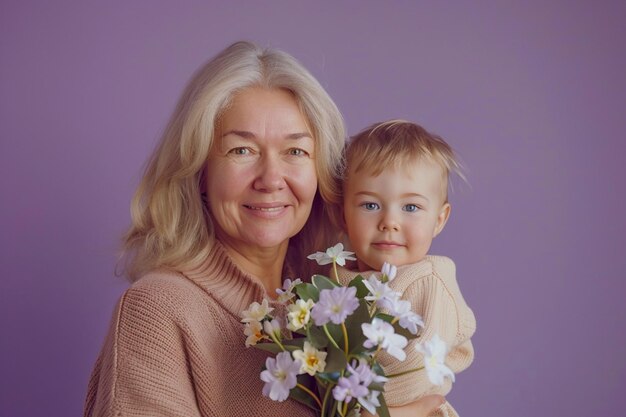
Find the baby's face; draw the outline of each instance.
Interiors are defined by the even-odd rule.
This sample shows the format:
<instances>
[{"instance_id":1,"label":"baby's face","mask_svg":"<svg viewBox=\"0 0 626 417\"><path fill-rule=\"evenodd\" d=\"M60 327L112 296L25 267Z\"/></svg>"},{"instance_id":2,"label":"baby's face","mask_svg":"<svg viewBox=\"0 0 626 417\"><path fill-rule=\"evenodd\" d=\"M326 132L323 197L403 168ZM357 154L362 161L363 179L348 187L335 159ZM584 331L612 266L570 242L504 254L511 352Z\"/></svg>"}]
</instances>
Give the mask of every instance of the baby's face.
<instances>
[{"instance_id":1,"label":"baby's face","mask_svg":"<svg viewBox=\"0 0 626 417\"><path fill-rule=\"evenodd\" d=\"M409 161L397 167L385 169L380 175L374 176L365 170L355 173L350 171L344 187L344 216L346 228L352 248L356 253L359 270L380 270L385 261L397 266L414 263L423 259L428 252L433 238L441 231L449 215L450 207L444 200L443 190L445 186L441 168L435 163L427 160Z\"/></svg>"}]
</instances>

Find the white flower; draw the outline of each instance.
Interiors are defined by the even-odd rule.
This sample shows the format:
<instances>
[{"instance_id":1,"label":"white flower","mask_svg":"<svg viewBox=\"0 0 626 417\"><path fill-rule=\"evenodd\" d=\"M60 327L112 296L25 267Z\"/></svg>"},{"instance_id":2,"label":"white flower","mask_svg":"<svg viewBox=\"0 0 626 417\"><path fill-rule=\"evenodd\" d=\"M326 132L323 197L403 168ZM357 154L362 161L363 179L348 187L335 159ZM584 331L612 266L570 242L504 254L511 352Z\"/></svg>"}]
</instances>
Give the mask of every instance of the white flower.
<instances>
[{"instance_id":1,"label":"white flower","mask_svg":"<svg viewBox=\"0 0 626 417\"><path fill-rule=\"evenodd\" d=\"M266 320L263 324L263 328L266 334L270 336L274 336L276 338L280 339L281 335L281 324L279 320L277 319L273 319L270 321L271 320Z\"/></svg>"},{"instance_id":2,"label":"white flower","mask_svg":"<svg viewBox=\"0 0 626 417\"><path fill-rule=\"evenodd\" d=\"M262 332L262 326L260 322L256 321L253 321L245 324L244 333L247 337L245 342L245 346L247 347L255 345L257 342L265 337Z\"/></svg>"},{"instance_id":3,"label":"white flower","mask_svg":"<svg viewBox=\"0 0 626 417\"><path fill-rule=\"evenodd\" d=\"M293 281L290 279L286 279L283 283L282 289L276 289L276 293L278 294L278 301L283 303L289 300L294 297L293 291L296 285L303 283L299 278Z\"/></svg>"},{"instance_id":4,"label":"white flower","mask_svg":"<svg viewBox=\"0 0 626 417\"><path fill-rule=\"evenodd\" d=\"M266 368L260 375L261 380L265 382L263 389L263 395L268 396L275 401L283 401L287 399L289 395L289 391L297 385L297 381L296 377L299 371L301 364L299 360L292 360L291 355L287 352L279 352L275 358L268 357L266 360Z\"/></svg>"},{"instance_id":5,"label":"white flower","mask_svg":"<svg viewBox=\"0 0 626 417\"><path fill-rule=\"evenodd\" d=\"M307 341L305 340L303 350L297 350L292 353L294 358L301 361L302 363L299 373L301 374L305 372L312 376L314 376L316 372L323 372L326 365L325 359L327 355L327 352L320 351L315 348Z\"/></svg>"},{"instance_id":6,"label":"white flower","mask_svg":"<svg viewBox=\"0 0 626 417\"><path fill-rule=\"evenodd\" d=\"M413 334L417 334L418 327L424 327L424 323L420 315L414 313L411 309L411 302L404 300L394 300L389 308L391 314L399 320L400 326L408 330Z\"/></svg>"},{"instance_id":7,"label":"white flower","mask_svg":"<svg viewBox=\"0 0 626 417\"><path fill-rule=\"evenodd\" d=\"M262 304L255 302L250 305L248 310L243 311L241 314L242 319L241 322L251 322L256 321L261 322L270 312L274 310L273 308L269 307L267 299L263 299Z\"/></svg>"},{"instance_id":8,"label":"white flower","mask_svg":"<svg viewBox=\"0 0 626 417\"><path fill-rule=\"evenodd\" d=\"M455 381L455 375L444 363L447 352L447 347L444 341L440 339L438 335L435 334L431 340L422 344L417 344L415 347L418 352L424 354L424 362L428 377L431 382L436 385L443 385L445 377L449 377L452 381Z\"/></svg>"},{"instance_id":9,"label":"white flower","mask_svg":"<svg viewBox=\"0 0 626 417\"><path fill-rule=\"evenodd\" d=\"M380 393L379 391L371 390L367 396L358 398L358 402L372 415L376 415L376 408L381 405L378 399Z\"/></svg>"},{"instance_id":10,"label":"white flower","mask_svg":"<svg viewBox=\"0 0 626 417\"><path fill-rule=\"evenodd\" d=\"M400 293L391 290L387 284L380 281L372 274L367 281L363 280L363 283L369 291L370 295L366 296L364 300L375 301L378 307L390 309L392 305L392 303L400 297Z\"/></svg>"},{"instance_id":11,"label":"white flower","mask_svg":"<svg viewBox=\"0 0 626 417\"><path fill-rule=\"evenodd\" d=\"M383 275L383 281L386 282L390 282L396 277L397 271L397 267L394 265L384 262L382 267L381 272Z\"/></svg>"},{"instance_id":12,"label":"white flower","mask_svg":"<svg viewBox=\"0 0 626 417\"><path fill-rule=\"evenodd\" d=\"M356 287L336 287L331 290L326 288L320 292L319 301L313 307L311 311L311 315L316 325L321 326L331 321L335 324L340 324L344 322L348 316L352 314L359 306L359 302L356 296Z\"/></svg>"},{"instance_id":13,"label":"white flower","mask_svg":"<svg viewBox=\"0 0 626 417\"><path fill-rule=\"evenodd\" d=\"M314 304L313 300L310 299L306 301L299 299L294 303L288 306L288 316L287 314L288 321L287 328L290 330L295 331L302 328L307 325L310 320L310 311Z\"/></svg>"},{"instance_id":14,"label":"white flower","mask_svg":"<svg viewBox=\"0 0 626 417\"><path fill-rule=\"evenodd\" d=\"M346 260L356 260L353 252L343 251L343 243L339 243L334 246L326 250L326 252L317 252L314 254L307 256L308 259L314 260L320 265L324 265L329 264L334 262L341 266L345 266Z\"/></svg>"},{"instance_id":15,"label":"white flower","mask_svg":"<svg viewBox=\"0 0 626 417\"><path fill-rule=\"evenodd\" d=\"M404 336L396 334L395 333L392 325L383 320L378 318L374 318L371 324L365 322L361 325L363 333L367 338L363 345L369 349L378 346L387 351L392 356L402 361L406 358L406 354L403 349L407 346L408 341Z\"/></svg>"}]
</instances>

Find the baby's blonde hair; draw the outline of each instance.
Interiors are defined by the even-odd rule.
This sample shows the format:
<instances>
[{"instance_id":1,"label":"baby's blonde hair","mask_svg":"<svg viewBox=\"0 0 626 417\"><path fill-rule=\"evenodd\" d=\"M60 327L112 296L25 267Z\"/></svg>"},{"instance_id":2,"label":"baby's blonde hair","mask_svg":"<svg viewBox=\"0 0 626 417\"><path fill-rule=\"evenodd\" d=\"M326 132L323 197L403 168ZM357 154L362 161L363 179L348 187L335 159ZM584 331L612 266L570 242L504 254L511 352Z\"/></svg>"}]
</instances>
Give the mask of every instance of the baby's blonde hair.
<instances>
[{"instance_id":1,"label":"baby's blonde hair","mask_svg":"<svg viewBox=\"0 0 626 417\"><path fill-rule=\"evenodd\" d=\"M448 179L451 173L458 175L461 179L465 180L461 165L451 147L441 137L429 132L417 124L403 120L390 120L385 122L375 123L351 138L345 150L346 164L346 170L344 174L344 181L349 180L350 175L365 170L375 176L379 175L385 168L401 166L406 163L418 160L428 160L436 163L442 169L442 188L443 202L447 202L448 188Z\"/></svg>"},{"instance_id":2,"label":"baby's blonde hair","mask_svg":"<svg viewBox=\"0 0 626 417\"><path fill-rule=\"evenodd\" d=\"M206 258L214 242L214 229L210 213L202 197L205 170L209 153L213 144L217 122L236 94L246 88L255 87L286 90L293 94L314 136L318 187L309 219L302 230L290 240L287 262L305 279L308 271L301 268L304 256L333 244L337 234L328 220L326 205L339 203L341 196L337 179L340 173L345 135L343 119L336 105L316 79L293 57L279 50L262 48L249 42L237 42L224 50L197 71L187 86L166 128L160 143L150 159L131 205L132 224L124 239L122 273L133 281L149 270L157 268L180 270L197 266Z\"/></svg>"}]
</instances>

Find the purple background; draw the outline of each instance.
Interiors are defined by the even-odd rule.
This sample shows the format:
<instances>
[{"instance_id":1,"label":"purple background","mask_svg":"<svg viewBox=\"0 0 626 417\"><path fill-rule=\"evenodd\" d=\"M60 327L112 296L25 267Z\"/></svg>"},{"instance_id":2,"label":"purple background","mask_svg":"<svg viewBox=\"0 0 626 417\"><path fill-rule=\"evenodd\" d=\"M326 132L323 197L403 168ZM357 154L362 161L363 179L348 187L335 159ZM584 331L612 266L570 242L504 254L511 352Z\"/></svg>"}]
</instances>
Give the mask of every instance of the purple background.
<instances>
[{"instance_id":1,"label":"purple background","mask_svg":"<svg viewBox=\"0 0 626 417\"><path fill-rule=\"evenodd\" d=\"M129 222L129 202L144 163L188 78L199 65L234 40L248 39L288 51L302 61L324 85L342 110L351 135L372 122L392 118L413 119L446 138L464 158L471 186L458 186L452 197L453 217L433 250L457 261L459 283L478 319L473 367L459 376L450 398L463 416L563 416L620 415L626 407L625 205L626 57L626 3L566 1L472 2L323 2L311 6L285 1L215 4L205 1L179 2L25 2L4 0L0 5L0 58L1 324L0 416L68 416L81 414L88 377L104 336L115 302L127 284L113 275L119 239Z\"/></svg>"}]
</instances>

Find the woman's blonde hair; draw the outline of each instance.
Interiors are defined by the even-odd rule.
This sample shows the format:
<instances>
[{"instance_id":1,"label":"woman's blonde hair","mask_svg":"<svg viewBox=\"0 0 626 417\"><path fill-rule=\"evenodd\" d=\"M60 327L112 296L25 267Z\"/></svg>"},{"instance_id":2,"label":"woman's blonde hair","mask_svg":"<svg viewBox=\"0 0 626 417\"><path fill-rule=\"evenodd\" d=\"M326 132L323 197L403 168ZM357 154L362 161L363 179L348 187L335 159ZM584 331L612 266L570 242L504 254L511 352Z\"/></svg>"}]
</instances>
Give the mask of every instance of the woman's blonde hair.
<instances>
[{"instance_id":1,"label":"woman's blonde hair","mask_svg":"<svg viewBox=\"0 0 626 417\"><path fill-rule=\"evenodd\" d=\"M306 118L315 140L316 164L318 187L310 217L302 230L290 240L287 263L293 268L299 267L307 254L324 249L334 241L336 223L326 211L324 203L337 204L341 197L338 178L341 169L345 130L344 123L338 108L317 80L294 58L279 50L261 48L251 42L237 42L224 50L199 69L185 89L157 147L148 162L144 175L131 203L132 225L124 237L122 273L134 281L147 271L157 268L180 270L197 266L205 259L213 244L214 230L210 215L201 195L204 172L212 145L217 121L236 93L249 87L258 87L287 90L293 94ZM301 274L310 273L309 268L295 271Z\"/></svg>"}]
</instances>

